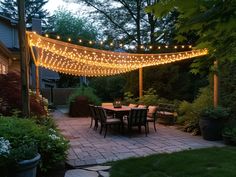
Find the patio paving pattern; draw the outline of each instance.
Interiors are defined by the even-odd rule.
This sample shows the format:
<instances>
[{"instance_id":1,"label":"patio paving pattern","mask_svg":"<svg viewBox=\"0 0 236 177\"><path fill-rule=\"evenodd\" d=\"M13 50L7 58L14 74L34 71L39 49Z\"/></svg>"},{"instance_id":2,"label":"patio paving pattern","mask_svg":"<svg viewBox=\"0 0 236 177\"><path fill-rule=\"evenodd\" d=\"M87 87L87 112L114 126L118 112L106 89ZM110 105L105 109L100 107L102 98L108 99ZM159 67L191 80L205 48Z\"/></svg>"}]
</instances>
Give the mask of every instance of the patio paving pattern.
<instances>
[{"instance_id":1,"label":"patio paving pattern","mask_svg":"<svg viewBox=\"0 0 236 177\"><path fill-rule=\"evenodd\" d=\"M69 140L71 146L69 150L67 163L73 167L88 166L99 164L103 164L103 163L127 158L132 157L140 157L158 153L168 153L185 150L192 149L211 147L215 146L220 147L224 146L222 142L218 141L208 141L204 140L199 136L192 136L191 134L183 132L179 130L174 126L166 126L157 124L157 132L154 131L152 123L150 125L150 129L149 133L147 137L145 135L144 130L140 133L136 133L130 136L125 135L127 134L122 134L116 131L108 130L106 138L99 134L98 130L96 131L91 128L89 128L90 124L90 118L69 118L67 115L60 111L56 110L53 114L54 119L55 118L59 128L64 136Z\"/></svg>"}]
</instances>

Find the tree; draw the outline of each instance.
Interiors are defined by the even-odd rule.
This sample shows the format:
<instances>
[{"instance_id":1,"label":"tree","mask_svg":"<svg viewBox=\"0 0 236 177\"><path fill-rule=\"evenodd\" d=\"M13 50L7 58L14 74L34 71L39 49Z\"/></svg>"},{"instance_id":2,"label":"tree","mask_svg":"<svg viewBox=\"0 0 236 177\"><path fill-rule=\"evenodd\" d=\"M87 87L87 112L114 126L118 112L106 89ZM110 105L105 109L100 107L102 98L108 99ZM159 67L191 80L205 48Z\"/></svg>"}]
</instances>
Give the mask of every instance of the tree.
<instances>
[{"instance_id":1,"label":"tree","mask_svg":"<svg viewBox=\"0 0 236 177\"><path fill-rule=\"evenodd\" d=\"M25 0L26 18L26 24L27 28L31 28L32 18L37 18L42 19L43 26L46 26L47 22L47 17L48 19L49 13L48 14L47 10L43 9L43 6L49 1L47 0L27 0L26 2ZM0 3L0 14L15 20L18 20L17 0L1 0Z\"/></svg>"},{"instance_id":2,"label":"tree","mask_svg":"<svg viewBox=\"0 0 236 177\"><path fill-rule=\"evenodd\" d=\"M153 44L167 42L163 40L167 33L170 33L171 29L170 30L171 25L170 18L174 16L169 15L165 18L170 22L167 24L165 19L160 20L154 17L152 13L145 13L144 9L146 6L154 4L158 0L71 0L73 1L83 3L95 9L95 11L90 14L92 16L103 31L104 38L108 40L114 40L119 41L125 44L141 46L141 44Z\"/></svg>"},{"instance_id":3,"label":"tree","mask_svg":"<svg viewBox=\"0 0 236 177\"><path fill-rule=\"evenodd\" d=\"M48 28L47 32L52 33L56 33L56 34L61 36L63 41L63 39L67 41L68 38L71 38L72 42L78 43L78 37L79 39L90 40L96 40L97 34L97 29L90 23L89 23L87 19L78 17L76 16L71 12L65 9L61 8L58 10L57 10L51 18L50 21L52 28Z\"/></svg>"},{"instance_id":4,"label":"tree","mask_svg":"<svg viewBox=\"0 0 236 177\"><path fill-rule=\"evenodd\" d=\"M236 13L235 15L236 7L236 0L226 0L228 1L220 0L209 1L205 0L196 0L188 1L174 0L170 1L164 0L160 0L157 4L149 8L148 11L152 11L157 17L161 17L176 8L181 14L178 19L177 23L176 28L179 32L178 36L183 39L182 34L194 31L198 36L196 43L198 48L208 48L209 52L208 58L209 60L204 62L202 61L196 61L194 64L195 73L199 72L202 68L206 66L206 62L210 68L211 66L213 73L217 72L221 78L220 82L221 88L221 99L220 101L223 106L231 107L235 118L235 103L236 93L234 92L235 84L235 78L236 46ZM213 60L217 60L219 64L219 69L212 68Z\"/></svg>"},{"instance_id":5,"label":"tree","mask_svg":"<svg viewBox=\"0 0 236 177\"><path fill-rule=\"evenodd\" d=\"M217 59L222 61L225 60L232 61L236 59L236 30L235 32L236 24L235 22L236 18L235 10L236 11L236 0L226 0L228 1L218 0L211 1L203 0L193 0L189 1L173 0L161 0L155 5L148 8L147 11L152 12L158 17L160 18L164 16L172 11L177 9L181 13L178 19L175 27L178 32L177 39L185 40L186 38L182 35L193 32L197 34L198 38L196 42L198 48L208 48L209 52L209 58L213 59L213 60ZM200 64L198 65L194 64L201 68L204 64Z\"/></svg>"},{"instance_id":6,"label":"tree","mask_svg":"<svg viewBox=\"0 0 236 177\"><path fill-rule=\"evenodd\" d=\"M55 13L50 20L50 23L53 28L51 28L47 29L47 33L51 35L55 34L61 36L61 39L67 41L68 37L69 39L70 37L72 42L78 43L78 37L79 39L88 40L96 40L97 34L97 29L91 24L87 22L88 20L80 18L76 16L71 12L68 11L64 9L60 9L55 12ZM80 80L80 78L75 76L60 74L60 79L58 83L59 88L60 87L75 87L79 84Z\"/></svg>"}]
</instances>

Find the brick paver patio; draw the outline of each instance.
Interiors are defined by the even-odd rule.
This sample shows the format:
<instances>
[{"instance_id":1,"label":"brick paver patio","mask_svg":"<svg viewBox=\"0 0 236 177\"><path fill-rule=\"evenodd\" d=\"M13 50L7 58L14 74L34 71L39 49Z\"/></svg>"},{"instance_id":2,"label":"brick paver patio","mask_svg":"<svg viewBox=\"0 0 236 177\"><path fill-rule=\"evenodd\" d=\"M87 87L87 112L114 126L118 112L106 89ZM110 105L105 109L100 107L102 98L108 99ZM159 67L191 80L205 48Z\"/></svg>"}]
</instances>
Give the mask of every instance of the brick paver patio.
<instances>
[{"instance_id":1,"label":"brick paver patio","mask_svg":"<svg viewBox=\"0 0 236 177\"><path fill-rule=\"evenodd\" d=\"M105 138L99 134L99 130L95 131L91 128L89 128L90 122L90 118L70 118L66 115L59 111L55 111L53 116L56 120L60 130L64 136L70 140L71 147L69 151L68 158L68 163L75 167L89 165L101 164L107 162L132 157L139 157L157 153L167 153L189 149L193 149L200 148L218 146L224 146L222 142L213 142L204 140L199 136L193 136L188 133L183 132L179 130L174 126L157 125L157 132L154 132L152 124L150 127L150 131L147 137L146 137L144 132L140 133L136 133L130 137L126 135L122 135L121 133L108 130L107 137Z\"/></svg>"}]
</instances>

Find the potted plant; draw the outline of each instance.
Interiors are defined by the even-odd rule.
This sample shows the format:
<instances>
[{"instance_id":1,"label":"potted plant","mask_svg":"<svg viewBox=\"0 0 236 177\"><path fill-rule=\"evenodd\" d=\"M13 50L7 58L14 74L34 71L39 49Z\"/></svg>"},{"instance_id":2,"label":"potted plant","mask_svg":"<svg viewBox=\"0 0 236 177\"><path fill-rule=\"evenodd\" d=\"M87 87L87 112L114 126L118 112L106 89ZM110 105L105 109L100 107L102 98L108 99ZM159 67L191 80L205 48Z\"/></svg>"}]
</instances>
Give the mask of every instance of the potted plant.
<instances>
[{"instance_id":1,"label":"potted plant","mask_svg":"<svg viewBox=\"0 0 236 177\"><path fill-rule=\"evenodd\" d=\"M100 100L95 94L93 89L89 87L85 86L80 86L70 95L69 100L69 116L74 117L87 117L90 115L89 110L89 104L93 104L98 105L100 104Z\"/></svg>"},{"instance_id":2,"label":"potted plant","mask_svg":"<svg viewBox=\"0 0 236 177\"><path fill-rule=\"evenodd\" d=\"M199 126L200 126L201 133L204 139L212 141L219 140L223 139L222 138L222 131L225 123L229 115L229 110L225 108L219 106L217 107L209 107L205 109L204 108L200 114Z\"/></svg>"},{"instance_id":3,"label":"potted plant","mask_svg":"<svg viewBox=\"0 0 236 177\"><path fill-rule=\"evenodd\" d=\"M224 127L222 136L223 136L224 143L228 145L236 145L236 120L233 120L229 121L225 127Z\"/></svg>"},{"instance_id":4,"label":"potted plant","mask_svg":"<svg viewBox=\"0 0 236 177\"><path fill-rule=\"evenodd\" d=\"M1 122L0 131L1 136L0 139L1 146L0 151L0 169L3 169L5 166L5 176L16 177L36 177L36 169L38 164L40 160L40 154L38 154L37 146L38 142L36 138L34 137L34 133L39 132L39 129L36 124L29 120L18 119L12 118L6 118L0 117ZM2 163L5 159L8 165L6 166Z\"/></svg>"}]
</instances>

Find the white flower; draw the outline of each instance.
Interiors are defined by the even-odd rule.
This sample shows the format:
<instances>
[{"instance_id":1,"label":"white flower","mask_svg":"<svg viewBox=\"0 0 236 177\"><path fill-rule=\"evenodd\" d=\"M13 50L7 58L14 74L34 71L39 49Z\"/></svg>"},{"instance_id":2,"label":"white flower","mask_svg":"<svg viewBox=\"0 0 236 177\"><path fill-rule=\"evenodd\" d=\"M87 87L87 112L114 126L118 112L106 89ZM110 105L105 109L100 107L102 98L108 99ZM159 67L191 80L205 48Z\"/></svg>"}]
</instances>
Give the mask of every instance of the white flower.
<instances>
[{"instance_id":1,"label":"white flower","mask_svg":"<svg viewBox=\"0 0 236 177\"><path fill-rule=\"evenodd\" d=\"M49 137L53 140L59 140L61 138L59 137L58 136L54 134L50 134Z\"/></svg>"},{"instance_id":2,"label":"white flower","mask_svg":"<svg viewBox=\"0 0 236 177\"><path fill-rule=\"evenodd\" d=\"M7 156L10 152L10 148L11 148L9 140L4 139L4 137L0 137L0 156Z\"/></svg>"}]
</instances>

